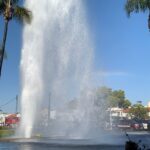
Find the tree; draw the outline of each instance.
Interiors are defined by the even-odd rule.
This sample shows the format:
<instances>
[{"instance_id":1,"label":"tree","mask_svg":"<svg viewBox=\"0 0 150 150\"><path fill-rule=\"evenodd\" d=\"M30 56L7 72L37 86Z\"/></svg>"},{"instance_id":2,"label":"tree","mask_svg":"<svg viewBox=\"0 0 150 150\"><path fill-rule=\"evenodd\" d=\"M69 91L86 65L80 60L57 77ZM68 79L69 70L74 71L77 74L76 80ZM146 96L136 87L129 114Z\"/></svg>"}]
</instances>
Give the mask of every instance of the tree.
<instances>
[{"instance_id":1,"label":"tree","mask_svg":"<svg viewBox=\"0 0 150 150\"><path fill-rule=\"evenodd\" d=\"M149 11L148 22L148 27L150 31L150 0L127 0L125 7L125 9L128 15L131 16L129 15L133 12L137 13L142 12Z\"/></svg>"},{"instance_id":2,"label":"tree","mask_svg":"<svg viewBox=\"0 0 150 150\"><path fill-rule=\"evenodd\" d=\"M1 50L0 61L0 76L1 76L3 60L4 59L5 49L6 41L8 29L8 25L9 21L13 20L11 19L16 19L18 21L22 23L23 22L30 23L31 21L31 11L30 11L27 9L18 5L19 1L20 0L0 0L0 15L3 15L5 23L3 38Z\"/></svg>"},{"instance_id":3,"label":"tree","mask_svg":"<svg viewBox=\"0 0 150 150\"><path fill-rule=\"evenodd\" d=\"M141 104L136 104L132 106L130 110L130 114L134 117L138 119L144 119L148 118L148 113L147 115L148 111L147 108L146 108Z\"/></svg>"},{"instance_id":4,"label":"tree","mask_svg":"<svg viewBox=\"0 0 150 150\"><path fill-rule=\"evenodd\" d=\"M126 93L122 90L115 90L114 92L113 90L109 98L110 107L114 107L125 108L129 108L127 107L131 106L131 102L130 101L126 99L125 94Z\"/></svg>"},{"instance_id":5,"label":"tree","mask_svg":"<svg viewBox=\"0 0 150 150\"><path fill-rule=\"evenodd\" d=\"M123 104L125 100L125 92L121 90L116 90L112 92L112 98L113 96L112 100L114 101L114 99L116 103L114 104L117 106L122 108L123 106Z\"/></svg>"},{"instance_id":6,"label":"tree","mask_svg":"<svg viewBox=\"0 0 150 150\"><path fill-rule=\"evenodd\" d=\"M125 109L130 107L131 106L131 102L127 99L125 99L123 104L123 108L125 108Z\"/></svg>"},{"instance_id":7,"label":"tree","mask_svg":"<svg viewBox=\"0 0 150 150\"><path fill-rule=\"evenodd\" d=\"M101 87L97 89L96 92L95 104L97 105L101 105L101 103L106 104L105 106L108 108L109 107L113 107L128 108L130 105L131 107L131 102L125 98L125 92L122 90L114 90L114 92L111 88L105 87Z\"/></svg>"},{"instance_id":8,"label":"tree","mask_svg":"<svg viewBox=\"0 0 150 150\"><path fill-rule=\"evenodd\" d=\"M103 102L103 106L105 102L106 105L104 106L107 107L109 106L109 101L112 91L112 89L104 86L103 87L97 88L95 94L95 103L94 101L95 105L99 106L98 105L100 106Z\"/></svg>"}]
</instances>

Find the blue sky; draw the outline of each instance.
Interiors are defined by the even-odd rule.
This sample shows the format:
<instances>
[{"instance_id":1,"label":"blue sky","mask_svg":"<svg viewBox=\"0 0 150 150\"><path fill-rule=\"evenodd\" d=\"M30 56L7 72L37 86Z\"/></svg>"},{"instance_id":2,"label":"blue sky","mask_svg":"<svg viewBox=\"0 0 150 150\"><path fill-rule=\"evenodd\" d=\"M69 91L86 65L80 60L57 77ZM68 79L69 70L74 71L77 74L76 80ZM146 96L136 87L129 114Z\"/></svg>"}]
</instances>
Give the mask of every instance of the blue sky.
<instances>
[{"instance_id":1,"label":"blue sky","mask_svg":"<svg viewBox=\"0 0 150 150\"><path fill-rule=\"evenodd\" d=\"M114 89L123 89L126 93L126 97L134 103L140 99L145 105L150 99L150 92L149 94L150 84L150 53L149 49L150 43L150 33L148 30L147 25L148 13L133 14L129 19L124 10L125 0L121 0L117 1L113 0L112 1L108 0L94 0L93 3L90 3L90 0L88 0L88 15L90 22L91 31L94 36L95 50L96 54L95 57L95 71L99 72L102 68L105 80L104 80L103 84L113 88ZM98 84L100 84L100 80L96 79Z\"/></svg>"},{"instance_id":2,"label":"blue sky","mask_svg":"<svg viewBox=\"0 0 150 150\"><path fill-rule=\"evenodd\" d=\"M125 0L85 0L86 4L87 12L87 16L95 51L94 68L94 85L97 86L105 85L110 87L114 89L123 89L126 93L126 97L134 103L141 100L145 106L149 100L150 101L150 49L149 51L150 43L150 33L148 30L147 25L148 13L133 14L129 19L124 10ZM4 104L9 100L14 98L19 92L19 70L20 52L22 43L22 27L14 22L9 23L9 30L6 48L8 56L8 59L4 61L2 76L0 80L0 106ZM15 112L15 101L8 105L1 110ZM2 38L4 23L1 17L0 22L0 40ZM105 80L101 80L101 76L103 76Z\"/></svg>"},{"instance_id":3,"label":"blue sky","mask_svg":"<svg viewBox=\"0 0 150 150\"><path fill-rule=\"evenodd\" d=\"M6 46L7 55L8 58L4 61L2 75L0 79L0 106L6 103L10 100L13 99L12 103L1 108L3 111L14 112L15 110L15 101L14 99L19 92L19 64L20 58L21 42L21 38L22 30L21 26L14 22L10 22L9 26L8 35ZM1 17L0 24L0 38L2 39L4 24L4 23Z\"/></svg>"}]
</instances>

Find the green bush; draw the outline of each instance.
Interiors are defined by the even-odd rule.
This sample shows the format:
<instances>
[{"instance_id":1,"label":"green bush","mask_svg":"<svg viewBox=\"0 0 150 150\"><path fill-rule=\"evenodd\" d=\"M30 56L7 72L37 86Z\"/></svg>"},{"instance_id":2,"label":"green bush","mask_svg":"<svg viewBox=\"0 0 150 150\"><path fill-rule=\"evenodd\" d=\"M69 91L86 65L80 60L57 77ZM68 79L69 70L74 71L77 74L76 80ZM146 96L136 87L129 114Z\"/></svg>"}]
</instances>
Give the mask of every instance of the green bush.
<instances>
[{"instance_id":1,"label":"green bush","mask_svg":"<svg viewBox=\"0 0 150 150\"><path fill-rule=\"evenodd\" d=\"M10 129L0 129L0 138L7 137L14 135L15 131L16 130Z\"/></svg>"},{"instance_id":2,"label":"green bush","mask_svg":"<svg viewBox=\"0 0 150 150\"><path fill-rule=\"evenodd\" d=\"M6 126L0 126L0 130L10 129L10 127Z\"/></svg>"}]
</instances>

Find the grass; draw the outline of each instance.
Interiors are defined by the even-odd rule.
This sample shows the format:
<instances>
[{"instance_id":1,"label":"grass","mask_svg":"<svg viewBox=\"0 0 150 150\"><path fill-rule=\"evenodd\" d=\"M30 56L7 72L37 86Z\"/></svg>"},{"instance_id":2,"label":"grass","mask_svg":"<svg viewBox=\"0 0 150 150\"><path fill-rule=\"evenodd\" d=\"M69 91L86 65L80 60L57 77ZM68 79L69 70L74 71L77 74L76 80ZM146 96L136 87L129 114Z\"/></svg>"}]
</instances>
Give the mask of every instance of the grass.
<instances>
[{"instance_id":1,"label":"grass","mask_svg":"<svg viewBox=\"0 0 150 150\"><path fill-rule=\"evenodd\" d=\"M14 135L15 131L14 129L10 129L10 128L3 126L5 127L0 127L0 138L8 137Z\"/></svg>"}]
</instances>

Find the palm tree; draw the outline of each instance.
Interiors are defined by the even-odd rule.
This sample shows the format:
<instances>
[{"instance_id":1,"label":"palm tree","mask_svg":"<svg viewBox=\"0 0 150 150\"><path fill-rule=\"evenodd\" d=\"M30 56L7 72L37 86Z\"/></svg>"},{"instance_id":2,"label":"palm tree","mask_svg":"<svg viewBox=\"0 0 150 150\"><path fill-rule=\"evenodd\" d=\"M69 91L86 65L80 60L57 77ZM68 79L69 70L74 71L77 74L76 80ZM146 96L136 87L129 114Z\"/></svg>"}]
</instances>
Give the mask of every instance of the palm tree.
<instances>
[{"instance_id":1,"label":"palm tree","mask_svg":"<svg viewBox=\"0 0 150 150\"><path fill-rule=\"evenodd\" d=\"M5 50L3 58L6 59L7 59L7 55L6 50ZM0 48L0 59L2 55L2 50Z\"/></svg>"},{"instance_id":2,"label":"palm tree","mask_svg":"<svg viewBox=\"0 0 150 150\"><path fill-rule=\"evenodd\" d=\"M149 11L148 22L148 27L150 31L150 0L127 0L125 7L125 9L128 15L130 16L131 13L134 12L136 13Z\"/></svg>"},{"instance_id":3,"label":"palm tree","mask_svg":"<svg viewBox=\"0 0 150 150\"><path fill-rule=\"evenodd\" d=\"M1 75L2 67L5 51L5 49L7 34L9 21L13 20L11 19L16 19L18 21L22 23L23 22L25 22L30 23L31 21L31 12L27 9L18 5L19 1L20 0L0 0L0 15L3 15L5 23L3 38L1 50L0 61L0 77Z\"/></svg>"}]
</instances>

